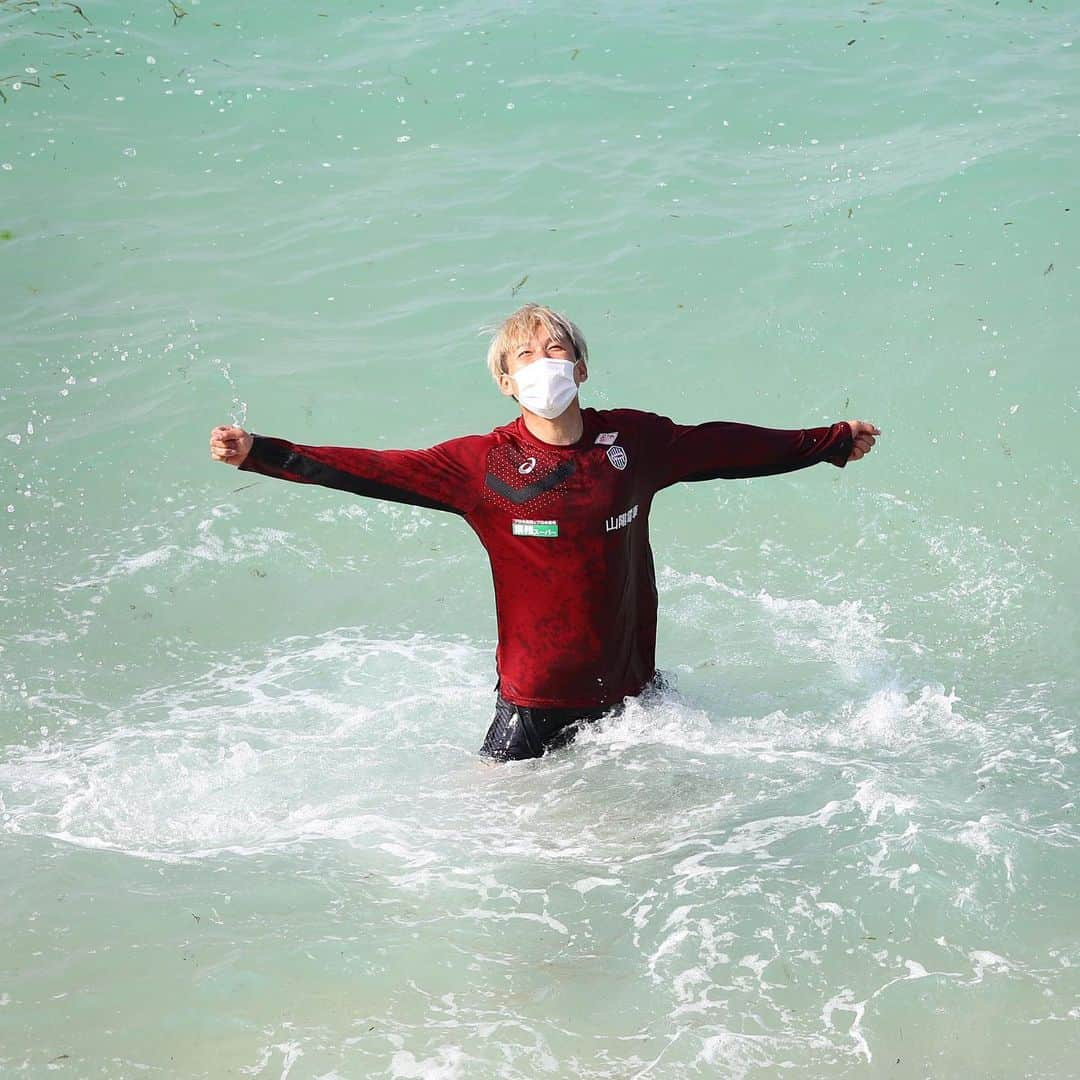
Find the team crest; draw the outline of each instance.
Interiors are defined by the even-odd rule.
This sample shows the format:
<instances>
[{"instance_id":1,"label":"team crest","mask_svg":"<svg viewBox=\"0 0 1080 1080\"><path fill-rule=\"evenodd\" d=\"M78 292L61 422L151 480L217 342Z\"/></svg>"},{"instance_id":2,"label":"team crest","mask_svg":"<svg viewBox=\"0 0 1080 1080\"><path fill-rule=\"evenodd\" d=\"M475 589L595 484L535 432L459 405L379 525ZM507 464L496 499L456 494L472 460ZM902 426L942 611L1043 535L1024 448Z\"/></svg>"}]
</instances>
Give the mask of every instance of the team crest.
<instances>
[{"instance_id":1,"label":"team crest","mask_svg":"<svg viewBox=\"0 0 1080 1080\"><path fill-rule=\"evenodd\" d=\"M608 459L613 466L620 471L625 470L628 464L628 456L624 448L618 445L611 445L606 452Z\"/></svg>"}]
</instances>

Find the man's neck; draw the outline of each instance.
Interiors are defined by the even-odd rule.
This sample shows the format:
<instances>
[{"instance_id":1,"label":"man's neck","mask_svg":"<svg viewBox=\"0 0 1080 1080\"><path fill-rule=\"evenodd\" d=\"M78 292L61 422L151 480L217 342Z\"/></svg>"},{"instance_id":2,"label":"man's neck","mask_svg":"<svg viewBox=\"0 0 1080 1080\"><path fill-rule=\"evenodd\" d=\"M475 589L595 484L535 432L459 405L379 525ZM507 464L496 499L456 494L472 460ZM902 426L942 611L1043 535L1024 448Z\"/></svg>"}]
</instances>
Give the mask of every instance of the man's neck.
<instances>
[{"instance_id":1,"label":"man's neck","mask_svg":"<svg viewBox=\"0 0 1080 1080\"><path fill-rule=\"evenodd\" d=\"M578 399L576 397L568 408L559 416L551 420L546 419L522 409L522 417L526 427L531 434L542 442L559 446L572 445L580 439L583 433L584 424Z\"/></svg>"}]
</instances>

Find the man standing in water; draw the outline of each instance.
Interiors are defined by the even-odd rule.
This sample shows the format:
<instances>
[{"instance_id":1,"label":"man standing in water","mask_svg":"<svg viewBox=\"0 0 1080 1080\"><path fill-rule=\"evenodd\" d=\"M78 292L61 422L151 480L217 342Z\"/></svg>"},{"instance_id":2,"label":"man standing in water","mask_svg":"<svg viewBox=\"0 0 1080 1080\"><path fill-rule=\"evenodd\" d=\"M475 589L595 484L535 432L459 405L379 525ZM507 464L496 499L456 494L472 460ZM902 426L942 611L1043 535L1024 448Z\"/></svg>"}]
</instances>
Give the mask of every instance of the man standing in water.
<instances>
[{"instance_id":1,"label":"man standing in water","mask_svg":"<svg viewBox=\"0 0 1080 1080\"><path fill-rule=\"evenodd\" d=\"M570 741L581 724L622 710L625 700L663 683L655 667L657 596L647 520L655 493L678 482L764 476L792 471L825 461L841 467L870 453L880 429L858 420L799 430L777 430L721 421L685 426L653 413L631 409L598 410L579 406L578 388L587 378L587 344L574 322L545 306L530 304L513 313L495 333L488 351L488 367L501 392L518 401L520 417L486 434L463 436L423 450L379 450L298 444L228 426L212 429L211 457L246 471L456 513L476 532L491 560L498 624L496 711L480 753L501 760L533 758Z\"/></svg>"}]
</instances>

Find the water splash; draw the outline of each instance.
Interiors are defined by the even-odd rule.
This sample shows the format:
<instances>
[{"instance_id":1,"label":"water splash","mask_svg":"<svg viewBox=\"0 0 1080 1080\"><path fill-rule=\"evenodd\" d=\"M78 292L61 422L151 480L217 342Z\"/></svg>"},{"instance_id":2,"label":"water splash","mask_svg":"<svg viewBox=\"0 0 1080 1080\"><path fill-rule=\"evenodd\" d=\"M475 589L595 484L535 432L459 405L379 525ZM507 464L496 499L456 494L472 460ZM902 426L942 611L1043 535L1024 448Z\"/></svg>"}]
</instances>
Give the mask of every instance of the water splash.
<instances>
[{"instance_id":1,"label":"water splash","mask_svg":"<svg viewBox=\"0 0 1080 1080\"><path fill-rule=\"evenodd\" d=\"M246 422L247 402L240 399L237 385L231 374L229 364L220 357L212 357L209 362L219 369L233 391L230 410L230 418L233 425L244 429Z\"/></svg>"}]
</instances>

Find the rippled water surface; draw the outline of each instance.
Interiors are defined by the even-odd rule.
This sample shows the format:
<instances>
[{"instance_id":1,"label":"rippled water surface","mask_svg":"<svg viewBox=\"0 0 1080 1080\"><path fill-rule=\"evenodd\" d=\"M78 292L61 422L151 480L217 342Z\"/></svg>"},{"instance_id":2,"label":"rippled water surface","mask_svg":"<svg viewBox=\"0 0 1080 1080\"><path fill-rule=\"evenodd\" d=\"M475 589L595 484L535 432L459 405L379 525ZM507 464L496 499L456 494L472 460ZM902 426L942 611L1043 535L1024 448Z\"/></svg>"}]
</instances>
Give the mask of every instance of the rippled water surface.
<instances>
[{"instance_id":1,"label":"rippled water surface","mask_svg":"<svg viewBox=\"0 0 1080 1080\"><path fill-rule=\"evenodd\" d=\"M1080 138L1077 11L1062 3L652 4L261 5L250 3L18 3L0 2L0 273L4 479L0 696L0 1070L4 1075L508 1078L856 1077L1073 1077L1080 1048L1078 785L1077 299ZM651 524L661 602L658 659L677 686L538 761L486 768L475 755L493 711L494 610L485 556L458 518L231 471L208 460L209 428L223 422L313 445L422 446L511 418L483 368L483 330L528 298L563 307L586 331L592 359L585 403L794 428L861 416L884 430L867 461L764 479L681 485L656 500Z\"/></svg>"}]
</instances>

